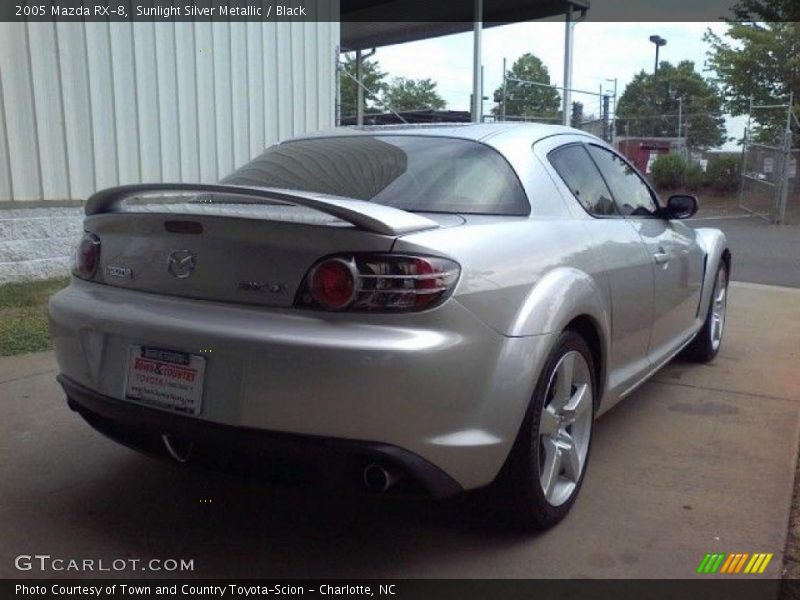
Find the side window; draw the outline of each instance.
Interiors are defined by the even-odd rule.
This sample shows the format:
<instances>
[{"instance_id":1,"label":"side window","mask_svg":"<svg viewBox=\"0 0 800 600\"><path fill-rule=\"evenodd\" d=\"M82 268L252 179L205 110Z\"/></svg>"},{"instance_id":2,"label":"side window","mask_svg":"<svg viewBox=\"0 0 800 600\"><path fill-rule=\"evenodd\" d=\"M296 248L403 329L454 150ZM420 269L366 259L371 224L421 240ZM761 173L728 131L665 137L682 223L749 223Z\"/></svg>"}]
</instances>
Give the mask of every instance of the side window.
<instances>
[{"instance_id":1,"label":"side window","mask_svg":"<svg viewBox=\"0 0 800 600\"><path fill-rule=\"evenodd\" d=\"M616 201L619 211L624 215L649 217L656 214L658 209L657 203L650 189L633 167L629 166L623 159L606 149L595 145L589 145L588 149L598 166L610 188Z\"/></svg>"},{"instance_id":2,"label":"side window","mask_svg":"<svg viewBox=\"0 0 800 600\"><path fill-rule=\"evenodd\" d=\"M612 196L597 168L582 144L574 144L554 150L548 154L549 161L567 186L586 211L593 215L600 216L618 216Z\"/></svg>"}]
</instances>

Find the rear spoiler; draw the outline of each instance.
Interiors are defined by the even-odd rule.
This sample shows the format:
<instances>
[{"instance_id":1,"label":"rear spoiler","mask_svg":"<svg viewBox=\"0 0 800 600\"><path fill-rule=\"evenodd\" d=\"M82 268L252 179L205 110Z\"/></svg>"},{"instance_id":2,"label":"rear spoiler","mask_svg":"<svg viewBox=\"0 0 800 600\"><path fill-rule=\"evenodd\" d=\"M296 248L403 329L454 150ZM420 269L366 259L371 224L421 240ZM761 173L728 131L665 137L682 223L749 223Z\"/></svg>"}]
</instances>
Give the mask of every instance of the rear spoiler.
<instances>
[{"instance_id":1,"label":"rear spoiler","mask_svg":"<svg viewBox=\"0 0 800 600\"><path fill-rule=\"evenodd\" d=\"M165 192L184 192L213 193L242 196L252 203L263 201L274 201L313 209L340 219L366 231L391 236L396 236L439 227L438 223L425 217L399 209L370 202L300 191L256 187L212 184L157 183L119 186L102 190L92 195L88 200L85 209L86 216L115 212L121 202L127 198L154 195Z\"/></svg>"}]
</instances>

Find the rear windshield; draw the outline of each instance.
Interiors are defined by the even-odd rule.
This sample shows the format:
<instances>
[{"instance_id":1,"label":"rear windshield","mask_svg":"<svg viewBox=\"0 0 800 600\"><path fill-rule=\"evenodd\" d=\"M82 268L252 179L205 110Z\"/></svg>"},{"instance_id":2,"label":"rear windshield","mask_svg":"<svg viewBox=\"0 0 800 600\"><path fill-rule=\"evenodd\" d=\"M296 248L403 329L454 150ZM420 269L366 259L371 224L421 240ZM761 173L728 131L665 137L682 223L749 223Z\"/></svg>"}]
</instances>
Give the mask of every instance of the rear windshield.
<instances>
[{"instance_id":1,"label":"rear windshield","mask_svg":"<svg viewBox=\"0 0 800 600\"><path fill-rule=\"evenodd\" d=\"M448 138L386 135L382 136L350 136L310 139L284 143L267 149L264 153L221 181L225 184L280 188L328 194L368 201L409 211L509 215L529 215L529 204L515 172L498 152L478 142Z\"/></svg>"}]
</instances>

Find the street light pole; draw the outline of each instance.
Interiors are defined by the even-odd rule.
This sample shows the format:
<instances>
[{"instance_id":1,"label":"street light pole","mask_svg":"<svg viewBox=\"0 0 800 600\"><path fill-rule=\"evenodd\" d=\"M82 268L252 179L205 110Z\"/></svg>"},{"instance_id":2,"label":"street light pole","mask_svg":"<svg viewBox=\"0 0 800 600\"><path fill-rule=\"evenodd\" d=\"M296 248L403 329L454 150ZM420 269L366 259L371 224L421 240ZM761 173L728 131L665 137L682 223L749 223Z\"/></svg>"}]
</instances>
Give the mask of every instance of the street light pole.
<instances>
[{"instance_id":1,"label":"street light pole","mask_svg":"<svg viewBox=\"0 0 800 600\"><path fill-rule=\"evenodd\" d=\"M665 46L667 42L667 40L658 35L653 35L648 39L656 46L655 56L654 77L657 78L658 69L659 63L659 53L660 47Z\"/></svg>"}]
</instances>

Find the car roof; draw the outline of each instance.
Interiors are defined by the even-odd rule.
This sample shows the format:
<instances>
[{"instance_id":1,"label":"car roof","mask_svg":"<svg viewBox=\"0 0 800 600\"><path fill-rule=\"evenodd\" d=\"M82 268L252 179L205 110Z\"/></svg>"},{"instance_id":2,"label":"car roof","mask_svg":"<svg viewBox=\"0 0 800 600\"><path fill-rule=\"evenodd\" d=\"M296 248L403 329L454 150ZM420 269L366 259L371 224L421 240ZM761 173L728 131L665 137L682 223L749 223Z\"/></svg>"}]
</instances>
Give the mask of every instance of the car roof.
<instances>
[{"instance_id":1,"label":"car roof","mask_svg":"<svg viewBox=\"0 0 800 600\"><path fill-rule=\"evenodd\" d=\"M338 137L386 135L423 136L433 136L482 141L500 135L505 138L518 136L523 137L529 142L560 134L585 134L585 132L565 126L535 123L435 123L427 124L378 125L368 126L346 126L321 131L292 138L285 141L289 142L307 139Z\"/></svg>"}]
</instances>

